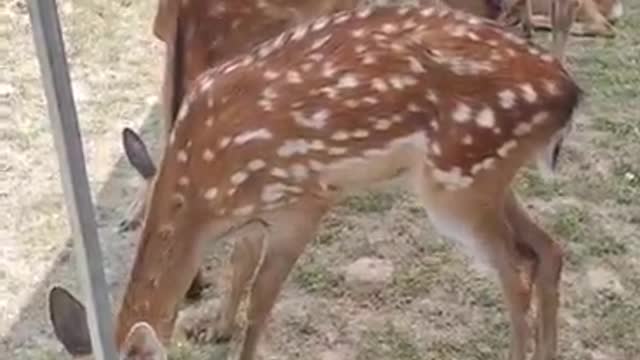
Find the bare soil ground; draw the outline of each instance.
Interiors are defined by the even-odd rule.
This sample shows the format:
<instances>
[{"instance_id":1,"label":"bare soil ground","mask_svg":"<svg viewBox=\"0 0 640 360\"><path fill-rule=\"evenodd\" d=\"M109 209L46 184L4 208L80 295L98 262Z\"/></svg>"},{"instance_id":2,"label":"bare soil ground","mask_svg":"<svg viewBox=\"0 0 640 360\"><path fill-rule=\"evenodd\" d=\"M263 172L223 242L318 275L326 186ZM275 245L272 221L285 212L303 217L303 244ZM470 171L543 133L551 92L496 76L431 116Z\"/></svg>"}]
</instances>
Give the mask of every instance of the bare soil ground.
<instances>
[{"instance_id":1,"label":"bare soil ground","mask_svg":"<svg viewBox=\"0 0 640 360\"><path fill-rule=\"evenodd\" d=\"M434 234L424 214L411 197L397 191L351 197L324 219L322 230L292 274L276 308L261 350L265 359L363 360L368 359L497 359L503 355L508 343L508 328L498 286L452 245ZM568 259L562 285L560 360L636 360L640 353L640 2L626 1L626 14L618 25L620 35L615 39L571 39L570 66L589 96L563 156L558 176L551 182L545 182L532 170L518 179L518 188L538 220L566 246ZM46 308L46 293L53 284L64 284L79 294L59 175L24 0L2 0L0 8L0 206L0 359L54 359L67 357L52 335ZM115 301L119 300L133 254L135 234L118 234L117 227L140 182L122 157L119 133L124 126L140 127L146 140L152 140L159 132L157 106L162 51L150 30L157 1L64 1L59 1L103 247L108 278ZM390 260L394 267L392 280L383 290L363 295L350 290L345 281L345 267L364 255ZM173 359L220 359L227 346L196 347L178 340L172 351ZM220 284L215 284L202 303L186 308L185 312L212 314L220 297ZM212 250L208 278L215 282L226 252L223 245ZM548 35L540 34L537 40L545 42Z\"/></svg>"}]
</instances>

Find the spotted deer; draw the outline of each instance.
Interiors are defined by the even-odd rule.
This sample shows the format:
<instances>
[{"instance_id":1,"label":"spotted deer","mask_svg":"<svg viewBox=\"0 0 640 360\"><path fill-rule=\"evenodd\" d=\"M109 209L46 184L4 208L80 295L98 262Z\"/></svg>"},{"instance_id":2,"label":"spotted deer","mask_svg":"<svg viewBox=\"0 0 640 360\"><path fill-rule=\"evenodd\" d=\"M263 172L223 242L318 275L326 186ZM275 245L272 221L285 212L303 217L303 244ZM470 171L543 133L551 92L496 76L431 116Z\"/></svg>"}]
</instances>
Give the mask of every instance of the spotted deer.
<instances>
[{"instance_id":1,"label":"spotted deer","mask_svg":"<svg viewBox=\"0 0 640 360\"><path fill-rule=\"evenodd\" d=\"M177 110L185 92L198 75L207 69L245 52L260 43L295 25L322 15L329 14L337 11L355 8L358 0L220 0L216 1L202 0L177 1L171 0L159 0L156 14L153 24L153 32L156 37L165 43L165 59L162 89L163 127L161 141L163 147L169 133L172 129ZM140 225L144 213L151 181L156 172L156 167L145 144L137 133L131 129L125 128L122 134L123 147L129 161L145 181L127 212L125 218L120 225L122 231L134 230ZM201 272L198 272L186 294L187 299L198 299L207 285Z\"/></svg>"},{"instance_id":2,"label":"spotted deer","mask_svg":"<svg viewBox=\"0 0 640 360\"><path fill-rule=\"evenodd\" d=\"M164 345L171 340L179 302L197 271L206 241L218 241L232 230L241 233L239 251L234 258L231 290L225 297L215 327L207 330L213 340L226 340L232 335L235 316L245 288L249 288L248 320L241 345L240 360L253 359L268 316L291 269L314 234L323 215L347 193L390 180L400 181L420 199L437 231L456 241L495 271L501 285L511 325L510 360L524 360L530 332L526 319L534 287L537 312L534 360L552 360L556 352L558 297L563 255L562 247L530 219L510 185L518 170L534 159L543 169L555 169L563 140L571 129L571 119L582 93L560 62L544 50L486 20L445 7L423 5L419 7L365 7L321 17L287 31L252 50L199 75L183 99L154 181L132 271L117 317L115 339L120 348L131 326L142 321L150 324ZM85 321L82 307L61 306L52 310L68 314L53 325L67 332L82 331L65 323ZM82 343L64 343L69 352L81 356Z\"/></svg>"},{"instance_id":3,"label":"spotted deer","mask_svg":"<svg viewBox=\"0 0 640 360\"><path fill-rule=\"evenodd\" d=\"M355 0L266 0L258 2L245 0L224 1L189 0L184 2L160 0L154 22L153 33L166 44L165 71L162 87L165 124L163 133L168 135L184 92L197 75L209 68L246 51L257 44L296 24L324 14L354 8L360 1ZM467 1L463 0L441 0L449 6L514 26L514 22L521 22L525 28L525 35L530 36L533 28L552 28L551 13L556 14L554 22L563 24L554 28L556 56L563 58L569 31L579 35L614 36L611 24L622 15L623 8L621 0L514 0L510 3L506 0ZM157 170L143 142L132 129L125 129L123 133L124 148L130 162L148 183ZM147 189L145 185L134 202L121 226L122 230L134 230L142 221ZM177 22L177 8L182 8L183 25ZM560 3L558 12L551 11L552 1ZM579 24L573 24L574 14Z\"/></svg>"},{"instance_id":4,"label":"spotted deer","mask_svg":"<svg viewBox=\"0 0 640 360\"><path fill-rule=\"evenodd\" d=\"M153 33L166 44L164 79L162 86L162 94L164 134L161 138L164 143L173 125L178 106L182 100L183 94L197 76L208 68L220 64L225 60L246 52L257 44L296 24L318 16L356 7L358 0L274 0L258 1L240 0L228 1L224 0L214 1L197 0L179 1L159 0L153 27ZM144 212L149 189L149 184L156 172L156 167L144 143L135 131L127 128L123 132L123 145L128 159L145 181L121 225L121 230L133 230L141 223ZM446 0L447 4L474 14L496 20L503 11L503 0L488 0L471 2L456 0ZM185 296L189 299L198 299L206 286L202 273L198 272ZM181 13L180 22L177 15L179 9Z\"/></svg>"}]
</instances>

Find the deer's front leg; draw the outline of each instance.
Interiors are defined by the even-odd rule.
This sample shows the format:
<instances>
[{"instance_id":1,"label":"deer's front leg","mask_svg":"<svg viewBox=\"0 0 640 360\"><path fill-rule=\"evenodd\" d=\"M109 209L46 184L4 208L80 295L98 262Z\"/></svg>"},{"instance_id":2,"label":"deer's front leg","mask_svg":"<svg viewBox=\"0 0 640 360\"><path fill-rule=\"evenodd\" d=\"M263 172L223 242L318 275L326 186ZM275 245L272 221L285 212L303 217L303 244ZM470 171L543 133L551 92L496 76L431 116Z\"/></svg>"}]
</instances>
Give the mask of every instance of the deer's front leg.
<instances>
[{"instance_id":1,"label":"deer's front leg","mask_svg":"<svg viewBox=\"0 0 640 360\"><path fill-rule=\"evenodd\" d=\"M253 360L255 356L260 337L265 327L267 319L273 307L284 282L308 242L314 238L319 222L326 209L325 204L313 203L317 200L310 200L305 204L303 199L300 205L269 215L267 221L270 225L270 231L266 241L266 251L257 271L251 290L247 317L248 323L246 328L239 358L241 360Z\"/></svg>"},{"instance_id":2,"label":"deer's front leg","mask_svg":"<svg viewBox=\"0 0 640 360\"><path fill-rule=\"evenodd\" d=\"M212 342L225 342L231 339L236 324L235 321L238 308L243 295L251 279L255 276L260 262L264 255L264 230L257 232L250 232L239 237L234 243L231 257L232 277L229 290L225 293L220 307L215 317L200 319L186 330L187 337L201 343Z\"/></svg>"},{"instance_id":3,"label":"deer's front leg","mask_svg":"<svg viewBox=\"0 0 640 360\"><path fill-rule=\"evenodd\" d=\"M552 52L560 62L564 62L565 56L566 46L572 25L575 20L576 14L580 4L580 0L552 0L551 11L552 35Z\"/></svg>"}]
</instances>

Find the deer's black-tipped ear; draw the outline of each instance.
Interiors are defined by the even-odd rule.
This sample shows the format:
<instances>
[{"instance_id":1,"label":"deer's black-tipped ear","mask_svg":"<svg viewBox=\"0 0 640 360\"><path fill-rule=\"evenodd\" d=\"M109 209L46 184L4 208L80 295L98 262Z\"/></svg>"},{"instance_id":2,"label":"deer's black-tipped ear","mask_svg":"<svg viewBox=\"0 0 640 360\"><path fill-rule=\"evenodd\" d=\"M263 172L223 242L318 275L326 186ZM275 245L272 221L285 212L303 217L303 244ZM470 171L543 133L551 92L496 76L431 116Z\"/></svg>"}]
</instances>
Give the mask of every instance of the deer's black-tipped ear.
<instances>
[{"instance_id":1,"label":"deer's black-tipped ear","mask_svg":"<svg viewBox=\"0 0 640 360\"><path fill-rule=\"evenodd\" d=\"M91 343L87 321L86 311L84 307L73 295L63 288L57 286L52 288L49 294L49 312L55 335L69 353L73 356L79 356L88 355L92 353Z\"/></svg>"},{"instance_id":2,"label":"deer's black-tipped ear","mask_svg":"<svg viewBox=\"0 0 640 360\"><path fill-rule=\"evenodd\" d=\"M150 179L156 174L156 168L145 144L138 134L130 128L125 128L122 133L123 146L127 157L132 166L133 166L144 179Z\"/></svg>"},{"instance_id":3,"label":"deer's black-tipped ear","mask_svg":"<svg viewBox=\"0 0 640 360\"><path fill-rule=\"evenodd\" d=\"M123 349L122 355L124 360L166 360L167 358L165 350L152 327L145 322L137 322L131 329L126 338Z\"/></svg>"}]
</instances>

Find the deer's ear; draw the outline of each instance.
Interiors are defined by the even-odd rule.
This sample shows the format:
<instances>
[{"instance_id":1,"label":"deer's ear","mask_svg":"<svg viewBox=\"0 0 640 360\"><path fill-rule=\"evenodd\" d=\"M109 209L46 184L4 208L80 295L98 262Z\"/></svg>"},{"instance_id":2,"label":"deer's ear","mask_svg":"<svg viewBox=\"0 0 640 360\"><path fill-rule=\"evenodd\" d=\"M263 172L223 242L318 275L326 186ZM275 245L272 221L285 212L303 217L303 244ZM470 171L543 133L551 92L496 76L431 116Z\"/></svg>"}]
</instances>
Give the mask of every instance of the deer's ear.
<instances>
[{"instance_id":1,"label":"deer's ear","mask_svg":"<svg viewBox=\"0 0 640 360\"><path fill-rule=\"evenodd\" d=\"M155 332L151 326L145 322L138 322L132 327L125 340L122 355L122 360L166 360L167 358L166 353L163 346L159 340Z\"/></svg>"},{"instance_id":2,"label":"deer's ear","mask_svg":"<svg viewBox=\"0 0 640 360\"><path fill-rule=\"evenodd\" d=\"M125 128L122 133L123 146L127 157L132 166L133 166L144 179L150 179L156 174L156 168L144 142L136 132L129 128Z\"/></svg>"},{"instance_id":3,"label":"deer's ear","mask_svg":"<svg viewBox=\"0 0 640 360\"><path fill-rule=\"evenodd\" d=\"M80 356L92 354L91 342L87 322L86 311L83 305L72 295L68 291L61 287L55 287L52 288L49 294L49 312L55 335L69 353L73 356Z\"/></svg>"}]
</instances>

